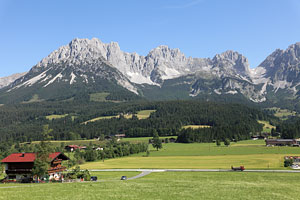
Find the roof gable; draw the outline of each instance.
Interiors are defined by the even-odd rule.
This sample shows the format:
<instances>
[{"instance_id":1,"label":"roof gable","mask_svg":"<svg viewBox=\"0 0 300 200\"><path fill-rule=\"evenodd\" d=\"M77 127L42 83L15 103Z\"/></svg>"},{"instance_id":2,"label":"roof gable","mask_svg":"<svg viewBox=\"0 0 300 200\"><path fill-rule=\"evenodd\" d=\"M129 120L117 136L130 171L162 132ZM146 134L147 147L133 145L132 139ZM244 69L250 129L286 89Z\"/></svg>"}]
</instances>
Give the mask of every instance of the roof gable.
<instances>
[{"instance_id":1,"label":"roof gable","mask_svg":"<svg viewBox=\"0 0 300 200\"><path fill-rule=\"evenodd\" d=\"M36 158L36 154L34 153L14 153L12 154L11 154L2 160L0 161L3 163L8 163L25 162L34 162ZM64 160L68 160L69 158L62 153L60 152L57 152L49 154L49 158L51 159L52 162L55 158L59 157L59 158Z\"/></svg>"}]
</instances>

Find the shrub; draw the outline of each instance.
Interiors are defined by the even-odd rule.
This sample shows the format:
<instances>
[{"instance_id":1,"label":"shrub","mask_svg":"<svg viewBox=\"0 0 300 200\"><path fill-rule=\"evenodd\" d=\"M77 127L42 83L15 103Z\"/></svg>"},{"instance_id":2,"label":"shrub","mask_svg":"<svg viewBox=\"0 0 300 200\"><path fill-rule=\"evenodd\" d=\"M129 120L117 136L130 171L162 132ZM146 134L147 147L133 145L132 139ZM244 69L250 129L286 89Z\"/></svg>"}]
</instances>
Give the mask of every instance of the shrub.
<instances>
[{"instance_id":1,"label":"shrub","mask_svg":"<svg viewBox=\"0 0 300 200\"><path fill-rule=\"evenodd\" d=\"M293 164L293 160L291 159L288 159L284 160L284 167L288 167L292 165Z\"/></svg>"},{"instance_id":2,"label":"shrub","mask_svg":"<svg viewBox=\"0 0 300 200\"><path fill-rule=\"evenodd\" d=\"M227 137L224 141L224 145L227 146L231 145L230 144L230 141Z\"/></svg>"}]
</instances>

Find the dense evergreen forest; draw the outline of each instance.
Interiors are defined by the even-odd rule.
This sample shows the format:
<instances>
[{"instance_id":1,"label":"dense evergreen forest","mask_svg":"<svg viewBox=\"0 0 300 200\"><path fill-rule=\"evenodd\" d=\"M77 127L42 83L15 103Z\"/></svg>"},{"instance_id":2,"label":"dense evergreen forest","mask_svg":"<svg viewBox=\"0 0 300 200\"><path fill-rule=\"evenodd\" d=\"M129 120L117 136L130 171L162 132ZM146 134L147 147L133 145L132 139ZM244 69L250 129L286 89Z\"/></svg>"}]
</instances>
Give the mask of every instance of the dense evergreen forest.
<instances>
[{"instance_id":1,"label":"dense evergreen forest","mask_svg":"<svg viewBox=\"0 0 300 200\"><path fill-rule=\"evenodd\" d=\"M153 132L157 131L160 136L175 135L179 135L179 142L208 142L217 139L221 139L225 138L238 140L250 138L250 135L262 130L262 125L258 124L256 120L269 120L270 116L260 110L237 104L207 102L205 101L188 101L138 102L117 103L107 102L82 102L78 101L52 102L46 102L10 105L0 106L0 142L6 142L10 141L17 142L22 142L45 139L42 133L44 125L48 125L50 139L55 140L91 139L103 135L126 134L126 137L132 137L153 136ZM134 113L141 110L157 110L146 119L138 119ZM182 130L183 125L208 125L212 128L197 130ZM119 117L108 119L104 119L88 123L83 123L89 120L101 116L113 116L120 115ZM59 119L47 120L46 116L55 114L67 116ZM131 118L127 119L121 114L133 114Z\"/></svg>"},{"instance_id":2,"label":"dense evergreen forest","mask_svg":"<svg viewBox=\"0 0 300 200\"><path fill-rule=\"evenodd\" d=\"M280 133L281 138L290 139L295 139L300 137L300 118L298 117L294 117L282 122L282 123L276 126L276 132Z\"/></svg>"}]
</instances>

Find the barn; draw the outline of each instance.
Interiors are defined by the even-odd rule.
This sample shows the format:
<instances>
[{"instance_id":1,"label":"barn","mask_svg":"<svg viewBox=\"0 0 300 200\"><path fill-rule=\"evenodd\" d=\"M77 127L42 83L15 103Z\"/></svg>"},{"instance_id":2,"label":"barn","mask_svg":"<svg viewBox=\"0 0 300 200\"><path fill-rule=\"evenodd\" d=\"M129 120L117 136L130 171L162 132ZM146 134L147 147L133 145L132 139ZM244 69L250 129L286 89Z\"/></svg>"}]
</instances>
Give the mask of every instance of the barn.
<instances>
[{"instance_id":1,"label":"barn","mask_svg":"<svg viewBox=\"0 0 300 200\"><path fill-rule=\"evenodd\" d=\"M265 141L267 146L299 146L299 141L295 139L266 139Z\"/></svg>"}]
</instances>

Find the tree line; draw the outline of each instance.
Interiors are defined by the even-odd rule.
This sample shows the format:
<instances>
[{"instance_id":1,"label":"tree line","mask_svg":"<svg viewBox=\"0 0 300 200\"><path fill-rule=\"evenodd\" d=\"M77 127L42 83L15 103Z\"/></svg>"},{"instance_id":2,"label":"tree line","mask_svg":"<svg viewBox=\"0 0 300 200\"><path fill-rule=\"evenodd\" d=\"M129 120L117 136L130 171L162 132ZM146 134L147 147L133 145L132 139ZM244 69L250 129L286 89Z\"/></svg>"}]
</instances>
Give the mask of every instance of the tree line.
<instances>
[{"instance_id":1,"label":"tree line","mask_svg":"<svg viewBox=\"0 0 300 200\"><path fill-rule=\"evenodd\" d=\"M187 100L188 101L173 101L151 102L142 101L121 103L101 102L91 102L84 104L75 101L65 102L43 102L31 104L25 104L7 105L0 107L0 142L26 142L44 140L42 132L45 125L49 125L49 129L53 130L49 135L50 139L57 140L92 139L96 137L119 134L126 134L126 137L152 137L155 130L159 136L180 135L184 134L183 125L208 125L212 127L211 129L195 130L189 130L189 134L203 135L199 141L210 141L215 138L221 138L225 137L232 138L245 139L249 138L249 134L257 132L261 130L261 125L257 123L257 120L269 120L271 117L261 110L237 104L223 103ZM157 110L148 117L150 118L139 120L135 114L141 110ZM120 117L109 119L104 119L89 123L83 123L91 119L102 116L115 116L120 114ZM44 117L52 114L61 115L67 114L67 116L59 119L48 120ZM133 114L132 118L127 119L121 114Z\"/></svg>"}]
</instances>

